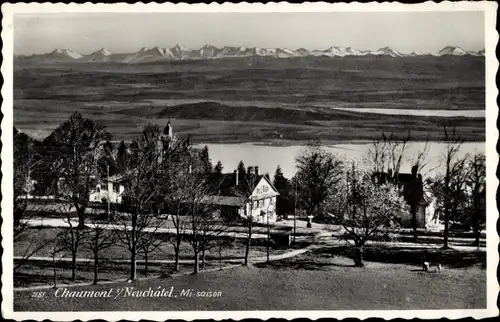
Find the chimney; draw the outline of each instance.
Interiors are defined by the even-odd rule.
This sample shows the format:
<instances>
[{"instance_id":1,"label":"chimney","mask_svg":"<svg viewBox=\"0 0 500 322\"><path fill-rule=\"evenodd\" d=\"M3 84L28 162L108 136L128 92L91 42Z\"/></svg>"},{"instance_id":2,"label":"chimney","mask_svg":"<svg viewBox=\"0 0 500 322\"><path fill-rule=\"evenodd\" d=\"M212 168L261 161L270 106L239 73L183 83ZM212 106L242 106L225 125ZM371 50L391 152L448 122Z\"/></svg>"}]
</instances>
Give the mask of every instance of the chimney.
<instances>
[{"instance_id":1,"label":"chimney","mask_svg":"<svg viewBox=\"0 0 500 322\"><path fill-rule=\"evenodd\" d=\"M419 165L414 165L411 170L412 178L416 179L417 178L418 166Z\"/></svg>"},{"instance_id":2,"label":"chimney","mask_svg":"<svg viewBox=\"0 0 500 322\"><path fill-rule=\"evenodd\" d=\"M247 169L247 174L253 174L253 167L251 166L250 165Z\"/></svg>"},{"instance_id":3,"label":"chimney","mask_svg":"<svg viewBox=\"0 0 500 322\"><path fill-rule=\"evenodd\" d=\"M235 184L235 186L238 186L238 171L236 170L234 170Z\"/></svg>"},{"instance_id":4,"label":"chimney","mask_svg":"<svg viewBox=\"0 0 500 322\"><path fill-rule=\"evenodd\" d=\"M259 174L259 167L257 166L254 167L254 172L257 177Z\"/></svg>"}]
</instances>

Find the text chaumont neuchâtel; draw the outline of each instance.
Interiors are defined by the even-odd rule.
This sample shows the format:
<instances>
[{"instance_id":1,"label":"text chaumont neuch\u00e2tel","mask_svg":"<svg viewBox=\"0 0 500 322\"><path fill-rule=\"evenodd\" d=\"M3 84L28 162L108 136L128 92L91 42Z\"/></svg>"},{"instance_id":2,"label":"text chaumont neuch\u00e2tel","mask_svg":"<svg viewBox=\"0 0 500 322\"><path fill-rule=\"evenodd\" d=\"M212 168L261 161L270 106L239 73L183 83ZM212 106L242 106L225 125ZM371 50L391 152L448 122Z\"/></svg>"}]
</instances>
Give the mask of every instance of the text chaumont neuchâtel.
<instances>
[{"instance_id":1,"label":"text chaumont neuch\u00e2tel","mask_svg":"<svg viewBox=\"0 0 500 322\"><path fill-rule=\"evenodd\" d=\"M173 286L169 288L159 286L156 288L150 287L145 289L141 289L133 287L111 288L107 290L75 290L68 288L60 288L55 291L54 296L57 298L113 298L115 299L127 297L135 297L139 298L154 297L176 298L215 297L222 297L222 292L207 290L204 291L191 289L185 289L175 290Z\"/></svg>"}]
</instances>

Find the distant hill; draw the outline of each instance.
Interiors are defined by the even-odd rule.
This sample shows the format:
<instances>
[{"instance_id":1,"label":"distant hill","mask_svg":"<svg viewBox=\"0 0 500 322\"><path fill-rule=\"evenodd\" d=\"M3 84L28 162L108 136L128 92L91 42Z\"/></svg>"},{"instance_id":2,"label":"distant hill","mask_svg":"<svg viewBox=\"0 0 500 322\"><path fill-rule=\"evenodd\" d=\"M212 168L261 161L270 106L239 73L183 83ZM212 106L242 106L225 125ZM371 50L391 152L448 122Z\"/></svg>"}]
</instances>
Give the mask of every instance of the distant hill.
<instances>
[{"instance_id":1,"label":"distant hill","mask_svg":"<svg viewBox=\"0 0 500 322\"><path fill-rule=\"evenodd\" d=\"M138 107L119 111L118 113L138 117L162 118L189 119L209 120L269 122L292 124L305 124L310 121L361 120L379 120L382 115L373 113L360 113L331 109L327 109L315 111L304 109L296 109L276 107L234 106L207 101L198 103L182 104L163 108L159 107L150 108L146 107ZM396 118L396 116L388 115L384 115L383 118Z\"/></svg>"}]
</instances>

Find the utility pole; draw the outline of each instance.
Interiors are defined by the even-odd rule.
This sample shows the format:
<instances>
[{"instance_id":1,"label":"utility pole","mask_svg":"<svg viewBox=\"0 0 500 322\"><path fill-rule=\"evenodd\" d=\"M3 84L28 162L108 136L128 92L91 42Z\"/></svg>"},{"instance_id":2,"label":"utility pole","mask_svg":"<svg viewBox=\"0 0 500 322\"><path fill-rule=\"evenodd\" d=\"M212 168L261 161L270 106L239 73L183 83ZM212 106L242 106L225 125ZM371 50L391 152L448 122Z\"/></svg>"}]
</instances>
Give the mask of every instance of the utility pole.
<instances>
[{"instance_id":1,"label":"utility pole","mask_svg":"<svg viewBox=\"0 0 500 322\"><path fill-rule=\"evenodd\" d=\"M293 240L294 245L296 241L296 226L297 208L297 177L295 177L295 188L294 213L294 227Z\"/></svg>"},{"instance_id":2,"label":"utility pole","mask_svg":"<svg viewBox=\"0 0 500 322\"><path fill-rule=\"evenodd\" d=\"M270 248L269 250L270 244L270 234L269 217L269 207L268 205L267 214L267 240L266 247L267 253L266 251L267 257L266 262L269 262L270 252Z\"/></svg>"},{"instance_id":3,"label":"utility pole","mask_svg":"<svg viewBox=\"0 0 500 322\"><path fill-rule=\"evenodd\" d=\"M107 203L107 210L108 224L110 221L110 189L109 172L109 163L107 166L107 190L108 194Z\"/></svg>"}]
</instances>

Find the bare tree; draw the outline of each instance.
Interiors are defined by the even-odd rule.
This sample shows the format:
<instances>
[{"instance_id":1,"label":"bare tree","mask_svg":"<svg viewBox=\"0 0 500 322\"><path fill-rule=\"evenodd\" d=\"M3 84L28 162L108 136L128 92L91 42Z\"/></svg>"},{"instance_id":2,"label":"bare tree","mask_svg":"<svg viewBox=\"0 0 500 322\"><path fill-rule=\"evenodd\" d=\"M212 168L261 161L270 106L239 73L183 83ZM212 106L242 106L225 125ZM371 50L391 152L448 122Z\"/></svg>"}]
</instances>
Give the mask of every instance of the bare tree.
<instances>
[{"instance_id":1,"label":"bare tree","mask_svg":"<svg viewBox=\"0 0 500 322\"><path fill-rule=\"evenodd\" d=\"M126 168L130 169L122 176L125 187L120 207L123 213L117 218L122 230L117 236L130 252L131 266L131 280L136 279L136 264L137 256L140 251L144 252L147 246L148 252L157 247L160 241L155 239L158 235L158 231L166 221L157 214L166 203L165 198L170 198L174 195L172 186L174 174L189 154L189 139L177 139L161 137L158 127L150 125L145 127L143 134L134 145L133 157L129 157L131 164Z\"/></svg>"},{"instance_id":2,"label":"bare tree","mask_svg":"<svg viewBox=\"0 0 500 322\"><path fill-rule=\"evenodd\" d=\"M425 142L423 148L418 150L416 155L415 155L411 161L412 165L417 165L417 171L418 173L422 173L424 175L430 171L436 170L434 169L436 168L428 169L427 168L428 164L427 161L427 157L430 149L429 138L430 137L427 137Z\"/></svg>"},{"instance_id":3,"label":"bare tree","mask_svg":"<svg viewBox=\"0 0 500 322\"><path fill-rule=\"evenodd\" d=\"M83 118L81 114L76 112L71 115L70 119L64 122L48 137L43 142L46 148L47 153L46 157L47 161L51 162L51 172L54 179L59 181L59 187L60 193L64 193L66 198L72 203L78 215L80 228L84 227L85 211L89 204L89 199L90 193L93 188L93 179L96 174L100 143L110 139L111 135L105 131L104 126L89 119Z\"/></svg>"},{"instance_id":4,"label":"bare tree","mask_svg":"<svg viewBox=\"0 0 500 322\"><path fill-rule=\"evenodd\" d=\"M239 169L239 173L245 173L245 175L238 174L239 178L239 182L237 188L236 195L245 199L244 211L244 215L242 219L247 229L247 237L245 245L244 265L248 266L249 262L249 258L251 246L251 242L253 233L254 219L253 214L254 206L254 202L256 202L252 196L257 184L258 184L257 179L258 180L257 176L253 174L248 174L243 171ZM243 167L243 163L241 160L239 168Z\"/></svg>"},{"instance_id":5,"label":"bare tree","mask_svg":"<svg viewBox=\"0 0 500 322\"><path fill-rule=\"evenodd\" d=\"M79 222L74 218L79 219L75 215L75 209L72 202L66 199L64 195L56 195L55 203L53 209L62 219L66 226L61 232L59 236L59 244L62 250L69 252L71 256L71 280L76 282L76 274L77 256L84 237L84 228L79 227Z\"/></svg>"},{"instance_id":6,"label":"bare tree","mask_svg":"<svg viewBox=\"0 0 500 322\"><path fill-rule=\"evenodd\" d=\"M160 228L164 227L164 221L168 218L160 218L160 216L157 216L154 221L152 219L148 227L148 231L141 231L139 235L139 244L138 248L140 253L144 256L144 274L147 275L149 268L149 254L164 244L165 240L159 237L160 234L158 232Z\"/></svg>"},{"instance_id":7,"label":"bare tree","mask_svg":"<svg viewBox=\"0 0 500 322\"><path fill-rule=\"evenodd\" d=\"M462 141L456 132L455 126L450 129L444 126L444 131L446 146L444 153L444 174L437 176L433 183L433 192L438 200L438 207L440 212L444 214L444 224L443 249L449 249L449 227L451 217L457 212L459 200L464 191L465 183L465 165L466 159L457 157L461 146Z\"/></svg>"},{"instance_id":8,"label":"bare tree","mask_svg":"<svg viewBox=\"0 0 500 322\"><path fill-rule=\"evenodd\" d=\"M333 154L329 153L322 149L317 142L316 144L310 144L306 150L301 153L296 159L297 171L296 176L299 200L308 216L313 216L320 215L323 207L329 195L333 193L337 183L340 179L343 166L342 162Z\"/></svg>"},{"instance_id":9,"label":"bare tree","mask_svg":"<svg viewBox=\"0 0 500 322\"><path fill-rule=\"evenodd\" d=\"M344 238L349 242L353 241L356 252L355 263L356 266L363 266L363 247L368 240L381 238L385 236L393 229L398 226L397 222L402 213L408 211L406 203L393 184L383 184L375 183L371 175L360 170L353 164L352 168L346 171L342 179L338 184L338 189L335 194L330 197L328 205L329 214L333 217L334 223L343 227L346 232Z\"/></svg>"},{"instance_id":10,"label":"bare tree","mask_svg":"<svg viewBox=\"0 0 500 322\"><path fill-rule=\"evenodd\" d=\"M379 175L385 172L394 174L396 178L395 184L398 184L396 174L400 173L402 163L404 162L406 155L408 144L411 138L409 129L406 135L399 140L392 132L388 135L382 133L381 137L372 141L372 146L368 152L368 162L372 168L373 174ZM421 157L425 156L423 153Z\"/></svg>"},{"instance_id":11,"label":"bare tree","mask_svg":"<svg viewBox=\"0 0 500 322\"><path fill-rule=\"evenodd\" d=\"M187 218L185 210L185 194L181 193L178 193L176 198L170 198L168 201L168 208L170 212L170 217L175 230L175 233L169 239L170 243L173 245L175 262L174 267L174 271L179 271L179 265L180 249L186 229L186 227L188 224Z\"/></svg>"},{"instance_id":12,"label":"bare tree","mask_svg":"<svg viewBox=\"0 0 500 322\"><path fill-rule=\"evenodd\" d=\"M270 258L270 254L271 236L271 226L269 220L269 216L270 212L276 209L276 205L273 201L273 199L272 198L268 205L266 212L267 218L267 232L266 251L266 261L269 262Z\"/></svg>"},{"instance_id":13,"label":"bare tree","mask_svg":"<svg viewBox=\"0 0 500 322\"><path fill-rule=\"evenodd\" d=\"M52 287L56 288L57 286L57 264L63 257L64 259L64 247L60 244L61 239L61 235L57 234L54 239L50 242L51 249L50 253L51 257L53 274L53 280L54 286ZM63 256L59 256L62 252Z\"/></svg>"},{"instance_id":14,"label":"bare tree","mask_svg":"<svg viewBox=\"0 0 500 322\"><path fill-rule=\"evenodd\" d=\"M185 235L187 226L189 222L186 207L186 203L188 195L187 192L190 187L190 183L186 174L185 169L178 169L182 171L172 171L173 166L168 168L170 176L169 174L163 184L168 186L163 189L164 204L166 205L166 209L169 213L175 232L168 240L172 245L174 249L175 264L174 265L174 271L179 271L180 248Z\"/></svg>"},{"instance_id":15,"label":"bare tree","mask_svg":"<svg viewBox=\"0 0 500 322\"><path fill-rule=\"evenodd\" d=\"M467 166L466 187L468 195L468 210L475 234L475 244L478 248L480 244L481 226L486 221L486 158L484 154L474 154L467 162L466 166Z\"/></svg>"},{"instance_id":16,"label":"bare tree","mask_svg":"<svg viewBox=\"0 0 500 322\"><path fill-rule=\"evenodd\" d=\"M186 191L187 197L185 198L186 212L190 219L190 225L191 233L188 239L193 251L194 257L194 265L193 274L199 273L199 259L200 253L207 249L212 241L220 237L226 231L228 226L221 214L220 210L215 204L210 196L213 188L206 179L203 179L198 176L189 175L190 186L188 191Z\"/></svg>"},{"instance_id":17,"label":"bare tree","mask_svg":"<svg viewBox=\"0 0 500 322\"><path fill-rule=\"evenodd\" d=\"M29 223L33 214L40 210L41 207L32 199L30 195L34 190L34 181L31 174L35 171L40 162L39 156L33 148L33 141L26 135L17 131L14 127L14 163L13 172L14 194L13 239L14 243L27 242L22 255L14 267L15 272L34 255L46 247L46 243L40 240L33 234L29 234Z\"/></svg>"},{"instance_id":18,"label":"bare tree","mask_svg":"<svg viewBox=\"0 0 500 322\"><path fill-rule=\"evenodd\" d=\"M393 183L398 190L402 188L399 181L399 176L402 164L406 161L408 145L411 138L410 129L405 136L399 139L392 133L387 136L383 132L381 138L373 141L372 146L368 153L368 161L371 165L373 171L372 175L376 177L380 180L382 175L386 173L392 178L388 183ZM413 236L416 241L418 237L417 224L417 207L421 199L420 189L417 189L417 182L412 189L412 196L406 201L409 203L412 220ZM418 151L411 161L413 166L416 167L416 173L422 173L427 165L426 159L429 149L429 138L427 138L423 148Z\"/></svg>"},{"instance_id":19,"label":"bare tree","mask_svg":"<svg viewBox=\"0 0 500 322\"><path fill-rule=\"evenodd\" d=\"M228 239L225 234L234 223L230 218L224 217L220 215L220 209L214 206L215 210L210 221L201 226L201 236L202 252L201 256L202 262L201 266L205 269L206 259L206 252L214 249L218 249L220 250L229 247L232 243L231 238ZM221 255L220 251L218 255Z\"/></svg>"},{"instance_id":20,"label":"bare tree","mask_svg":"<svg viewBox=\"0 0 500 322\"><path fill-rule=\"evenodd\" d=\"M95 215L91 217L91 221L89 227L84 232L84 248L91 252L94 260L93 266L93 271L94 275L93 280L93 284L98 284L99 262L102 256L102 252L114 245L116 241L115 238L115 233L110 230L104 228L109 224L101 220Z\"/></svg>"},{"instance_id":21,"label":"bare tree","mask_svg":"<svg viewBox=\"0 0 500 322\"><path fill-rule=\"evenodd\" d=\"M125 185L122 197L122 204L117 207L121 212L117 216L116 220L119 226L121 227L117 233L117 237L127 249L130 255L130 279L134 281L137 277L136 273L137 265L137 256L140 250L141 236L144 232L151 233L156 233L148 229L154 221L156 216L155 202L157 202L160 191L160 179L159 164L160 160L157 153L154 142L143 140L143 144L139 148L137 152L137 162L134 168L123 175L123 181Z\"/></svg>"},{"instance_id":22,"label":"bare tree","mask_svg":"<svg viewBox=\"0 0 500 322\"><path fill-rule=\"evenodd\" d=\"M232 244L234 243L235 239L234 237L224 237L226 236L219 238L216 243L215 246L217 249L219 257L219 269L222 270L222 253L225 248L226 250L231 247Z\"/></svg>"}]
</instances>

